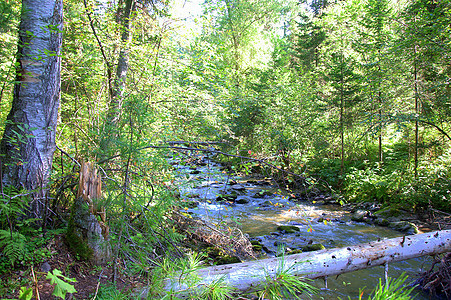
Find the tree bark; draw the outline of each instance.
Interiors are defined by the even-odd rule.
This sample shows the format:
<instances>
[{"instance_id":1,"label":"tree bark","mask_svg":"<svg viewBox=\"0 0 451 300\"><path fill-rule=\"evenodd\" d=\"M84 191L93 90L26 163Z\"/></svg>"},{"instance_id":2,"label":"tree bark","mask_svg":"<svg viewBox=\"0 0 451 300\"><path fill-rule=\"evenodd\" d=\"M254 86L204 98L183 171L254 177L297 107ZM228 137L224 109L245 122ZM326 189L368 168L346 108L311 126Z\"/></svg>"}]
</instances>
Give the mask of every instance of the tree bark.
<instances>
[{"instance_id":1,"label":"tree bark","mask_svg":"<svg viewBox=\"0 0 451 300\"><path fill-rule=\"evenodd\" d=\"M45 194L45 189L49 178L53 155L55 148L55 137L60 99L60 79L61 61L60 52L62 41L63 7L62 0L22 0L22 9L21 20L19 31L16 77L12 107L8 116L0 146L2 169L2 187L10 186L29 191L33 191L30 216L41 218L43 206L41 199Z\"/></svg>"},{"instance_id":2,"label":"tree bark","mask_svg":"<svg viewBox=\"0 0 451 300\"><path fill-rule=\"evenodd\" d=\"M130 32L131 18L135 8L134 0L125 0L125 8L118 7L118 22L122 31L120 49L116 71L116 75L113 86L111 98L108 111L107 121L108 125L116 126L118 124L122 110L123 99L129 65L129 52Z\"/></svg>"},{"instance_id":3,"label":"tree bark","mask_svg":"<svg viewBox=\"0 0 451 300\"><path fill-rule=\"evenodd\" d=\"M439 231L402 237L346 247L291 255L283 257L283 264L284 270L290 270L291 274L312 279L340 274L381 265L391 262L395 262L428 255L432 255L451 251L451 230ZM259 284L267 277L276 278L277 273L280 269L282 258L270 258L242 263L208 267L194 272L201 278L197 286L207 285L224 276L224 282L230 286L242 291L252 291L258 289ZM187 288L184 283L184 275L178 274L166 281L165 290L181 291Z\"/></svg>"},{"instance_id":4,"label":"tree bark","mask_svg":"<svg viewBox=\"0 0 451 300\"><path fill-rule=\"evenodd\" d=\"M415 108L415 138L414 159L414 175L416 180L418 177L418 162L419 156L418 158L419 150L419 123L418 119L420 114L419 103L418 83L417 72L417 47L416 42L413 47L414 61L413 60L414 70L414 86Z\"/></svg>"}]
</instances>

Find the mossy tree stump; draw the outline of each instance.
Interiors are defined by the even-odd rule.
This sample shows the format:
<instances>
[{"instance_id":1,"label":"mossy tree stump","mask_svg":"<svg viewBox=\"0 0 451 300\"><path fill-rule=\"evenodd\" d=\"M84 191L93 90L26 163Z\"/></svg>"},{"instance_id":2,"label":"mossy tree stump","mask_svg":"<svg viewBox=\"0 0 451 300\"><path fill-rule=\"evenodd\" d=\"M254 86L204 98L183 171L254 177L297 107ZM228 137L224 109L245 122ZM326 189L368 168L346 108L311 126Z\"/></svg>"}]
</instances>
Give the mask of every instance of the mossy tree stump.
<instances>
[{"instance_id":1,"label":"mossy tree stump","mask_svg":"<svg viewBox=\"0 0 451 300\"><path fill-rule=\"evenodd\" d=\"M82 259L94 262L93 263L102 265L109 261L111 254L111 248L108 239L109 228L106 224L106 215L104 207L96 207L95 199L101 199L101 177L97 175L97 170L90 162L83 162L81 167L79 185L77 196L72 207L71 215L66 236L66 240L73 251Z\"/></svg>"}]
</instances>

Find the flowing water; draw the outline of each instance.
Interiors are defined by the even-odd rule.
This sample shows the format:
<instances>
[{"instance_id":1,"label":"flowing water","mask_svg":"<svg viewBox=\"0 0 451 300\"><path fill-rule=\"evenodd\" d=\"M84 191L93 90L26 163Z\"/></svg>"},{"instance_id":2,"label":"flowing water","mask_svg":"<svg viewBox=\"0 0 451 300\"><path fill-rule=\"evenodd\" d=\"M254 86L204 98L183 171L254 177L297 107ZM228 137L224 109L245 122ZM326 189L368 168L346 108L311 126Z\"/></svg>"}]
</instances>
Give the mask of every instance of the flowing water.
<instances>
[{"instance_id":1,"label":"flowing water","mask_svg":"<svg viewBox=\"0 0 451 300\"><path fill-rule=\"evenodd\" d=\"M320 243L329 249L373 241L380 239L402 236L401 233L388 228L351 221L349 212L336 205L321 205L310 202L295 202L269 184L269 180L255 180L232 178L224 172L219 171L221 166L208 160L204 160L201 166L185 165L176 165L180 180L180 193L183 201L199 203L196 208L184 208L192 214L210 222L219 222L227 220L237 226L252 239L258 240L264 247L266 257L273 257L281 250L281 246L289 249L299 249L307 244L313 244ZM366 299L373 288L377 286L380 278L384 279L384 267L380 266L341 275L327 280L327 290L323 279L315 280L314 285L321 289L321 293L312 299L349 299L358 299L360 291L363 287ZM425 257L396 263L389 264L389 276L396 279L405 271L409 276L408 282L413 282L419 274L431 266L429 257ZM277 231L278 225L292 225L297 227L301 230L295 233L283 234ZM227 195L232 193L237 193L236 201L216 201L220 195ZM424 294L420 294L414 299L431 299Z\"/></svg>"}]
</instances>

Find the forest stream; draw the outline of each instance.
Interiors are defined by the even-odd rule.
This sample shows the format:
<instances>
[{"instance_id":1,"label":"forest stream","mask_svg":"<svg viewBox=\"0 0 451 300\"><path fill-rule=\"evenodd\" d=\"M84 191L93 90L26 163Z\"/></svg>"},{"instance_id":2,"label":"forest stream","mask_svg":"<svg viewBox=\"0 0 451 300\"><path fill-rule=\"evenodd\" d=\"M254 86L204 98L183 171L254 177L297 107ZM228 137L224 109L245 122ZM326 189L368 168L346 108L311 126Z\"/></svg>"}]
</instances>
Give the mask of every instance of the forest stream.
<instances>
[{"instance_id":1,"label":"forest stream","mask_svg":"<svg viewBox=\"0 0 451 300\"><path fill-rule=\"evenodd\" d=\"M204 158L193 164L182 164L176 160L172 162L177 171L180 185L180 194L182 201L187 203L186 212L212 223L227 222L232 226L238 226L242 232L248 235L251 241L258 241L262 248L260 258L273 257L285 248L287 252L313 246L323 245L327 249L369 242L380 239L398 237L404 234L386 227L377 226L351 220L351 213L336 204L325 204L321 201L303 201L293 200L272 185L270 180L255 179L247 177L236 177L228 175L219 164ZM312 299L349 299L358 299L360 290L365 289L363 299L367 299L369 294L377 285L380 278L384 279L384 267L380 266L341 275L327 280L327 290L323 279L315 280L313 284L322 290ZM407 283L414 282L418 275L430 268L432 260L429 256L406 261L389 264L389 276L397 279L404 271L409 276ZM429 296L419 291L416 299L430 299ZM278 226L288 226L299 228L299 230L284 230Z\"/></svg>"}]
</instances>

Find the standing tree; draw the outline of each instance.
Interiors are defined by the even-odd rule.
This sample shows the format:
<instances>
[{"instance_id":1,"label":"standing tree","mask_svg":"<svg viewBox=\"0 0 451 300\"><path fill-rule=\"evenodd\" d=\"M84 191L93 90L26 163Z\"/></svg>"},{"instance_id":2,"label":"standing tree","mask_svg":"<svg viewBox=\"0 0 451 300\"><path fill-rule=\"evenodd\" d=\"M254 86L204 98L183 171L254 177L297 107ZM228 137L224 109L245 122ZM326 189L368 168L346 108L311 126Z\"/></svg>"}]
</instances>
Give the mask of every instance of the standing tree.
<instances>
[{"instance_id":1,"label":"standing tree","mask_svg":"<svg viewBox=\"0 0 451 300\"><path fill-rule=\"evenodd\" d=\"M368 88L368 95L373 108L374 118L376 121L376 127L378 135L378 159L379 163L383 163L383 147L384 113L384 107L387 105L384 100L386 99L384 83L388 77L386 70L388 57L387 57L389 37L388 24L389 12L388 2L385 0L368 0L364 6L365 15L361 22L360 40L356 45L356 50L360 52L363 58L365 69L364 71Z\"/></svg>"},{"instance_id":2,"label":"standing tree","mask_svg":"<svg viewBox=\"0 0 451 300\"><path fill-rule=\"evenodd\" d=\"M294 48L294 56L298 61L295 60L295 66L302 65L306 71L311 70L319 66L319 49L326 37L325 31L322 27L315 24L313 19L306 15L305 11L304 13L299 14L300 21L296 22L297 23L297 27L293 37Z\"/></svg>"},{"instance_id":3,"label":"standing tree","mask_svg":"<svg viewBox=\"0 0 451 300\"><path fill-rule=\"evenodd\" d=\"M152 18L158 15L163 15L166 13L167 3L161 0L121 0L116 4L112 3L112 7L116 7L115 20L115 25L118 29L119 37L119 44L109 45L114 47L118 52L117 58L109 59L106 54L107 50L102 43L94 24L95 24L92 14L88 7L87 0L83 0L92 31L96 38L106 65L107 77L109 92L109 101L104 124L104 129L100 141L100 149L104 157L111 147L111 140L117 140L119 133L120 122L126 97L126 92L128 85L129 70L133 57L130 57L130 52L133 45L132 41L134 37L133 29L135 20L139 14L144 14ZM159 44L159 38L158 38L151 43ZM113 76L113 68L116 64L115 76Z\"/></svg>"},{"instance_id":4,"label":"standing tree","mask_svg":"<svg viewBox=\"0 0 451 300\"><path fill-rule=\"evenodd\" d=\"M346 156L345 149L345 131L346 123L348 123L352 120L346 120L347 111L357 98L357 76L354 72L354 63L351 58L346 58L342 48L337 52L332 53L328 67L328 73L326 74L326 78L332 87L331 96L331 101L332 107L338 108L339 112L339 120L340 150L341 163L340 170L340 175L342 175L344 171L345 157Z\"/></svg>"},{"instance_id":5,"label":"standing tree","mask_svg":"<svg viewBox=\"0 0 451 300\"><path fill-rule=\"evenodd\" d=\"M353 57L356 53L353 51L351 46L353 39L354 25L352 13L359 9L350 3L343 3L333 7L328 12L323 19L324 29L328 28L327 35L328 42L323 48L324 79L330 85L329 98L329 107L333 110L335 110L338 117L338 130L340 142L340 156L341 160L340 171L340 175L344 174L345 159L349 154L345 146L349 139L351 126L358 123L356 112L358 108L360 86L358 84L360 78L356 72L358 65ZM336 119L332 118L332 127L335 127Z\"/></svg>"},{"instance_id":6,"label":"standing tree","mask_svg":"<svg viewBox=\"0 0 451 300\"><path fill-rule=\"evenodd\" d=\"M60 99L60 80L61 62L60 51L62 43L63 6L62 0L22 0L22 9L21 20L19 31L16 77L12 107L7 119L4 133L0 144L1 166L1 185L2 189L9 186L17 190L24 190L32 193L32 201L28 216L40 218L43 216L45 191L49 178L55 146L55 136Z\"/></svg>"}]
</instances>

